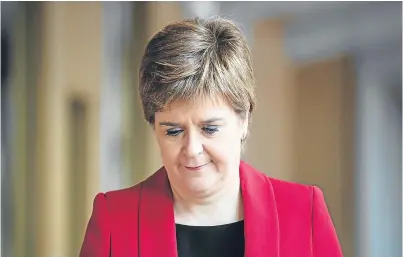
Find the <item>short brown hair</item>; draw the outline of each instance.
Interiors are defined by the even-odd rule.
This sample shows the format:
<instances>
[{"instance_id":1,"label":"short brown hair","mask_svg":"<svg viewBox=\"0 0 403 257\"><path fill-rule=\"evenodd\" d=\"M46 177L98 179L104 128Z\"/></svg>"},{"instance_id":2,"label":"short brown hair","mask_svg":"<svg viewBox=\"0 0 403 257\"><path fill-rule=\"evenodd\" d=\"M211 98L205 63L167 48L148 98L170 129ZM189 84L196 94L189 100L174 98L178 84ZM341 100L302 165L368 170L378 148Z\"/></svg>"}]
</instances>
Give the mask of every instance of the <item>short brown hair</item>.
<instances>
[{"instance_id":1,"label":"short brown hair","mask_svg":"<svg viewBox=\"0 0 403 257\"><path fill-rule=\"evenodd\" d=\"M140 69L140 94L145 118L149 124L154 124L155 112L162 111L175 101L182 100L191 102L202 97L211 97L216 98L220 95L231 105L236 113L242 118L250 116L255 107L255 82L253 74L251 55L246 40L238 27L232 21L217 17L205 20L197 18L173 23L168 25L153 36L146 47Z\"/></svg>"}]
</instances>

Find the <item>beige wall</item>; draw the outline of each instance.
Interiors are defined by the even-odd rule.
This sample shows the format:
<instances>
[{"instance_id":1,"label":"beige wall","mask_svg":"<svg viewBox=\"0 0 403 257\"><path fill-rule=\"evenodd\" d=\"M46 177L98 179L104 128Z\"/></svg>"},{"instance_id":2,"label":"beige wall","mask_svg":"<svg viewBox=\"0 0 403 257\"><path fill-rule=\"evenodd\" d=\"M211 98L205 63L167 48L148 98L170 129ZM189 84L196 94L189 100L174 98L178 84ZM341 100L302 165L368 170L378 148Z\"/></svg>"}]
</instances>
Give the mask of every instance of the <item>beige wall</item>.
<instances>
[{"instance_id":1,"label":"beige wall","mask_svg":"<svg viewBox=\"0 0 403 257\"><path fill-rule=\"evenodd\" d=\"M92 209L92 199L99 189L99 100L102 66L101 31L102 7L101 3L44 3L41 10L42 39L41 37L42 57L40 75L38 86L38 132L37 150L40 159L37 170L41 173L37 192L42 208L37 211L37 256L76 256L88 217ZM74 121L73 117L74 113L73 104L78 102L82 107L77 115L86 117ZM81 138L82 142L76 142L75 137ZM74 132L74 126L80 129ZM83 174L77 174L79 168Z\"/></svg>"},{"instance_id":2,"label":"beige wall","mask_svg":"<svg viewBox=\"0 0 403 257\"><path fill-rule=\"evenodd\" d=\"M246 151L244 155L245 160L252 163L257 168L271 176L284 179L292 179L295 171L294 163L293 142L293 132L295 96L293 71L291 62L286 56L284 50L284 21L280 20L267 20L258 22L255 26L253 43L252 47L253 62L257 85L256 91L257 99L257 106L256 110L253 114L250 130L250 137L247 143Z\"/></svg>"},{"instance_id":3,"label":"beige wall","mask_svg":"<svg viewBox=\"0 0 403 257\"><path fill-rule=\"evenodd\" d=\"M355 84L352 77L352 67L348 56L338 56L331 59L301 65L297 67L296 78L297 91L298 96L296 114L297 120L295 128L296 147L295 148L297 167L295 181L318 185L323 190L335 225L338 231L345 255L346 256L354 256L353 247L354 234L353 219L354 215L353 211L354 179L354 166L353 162L354 144L353 136L354 130L354 100Z\"/></svg>"},{"instance_id":4,"label":"beige wall","mask_svg":"<svg viewBox=\"0 0 403 257\"><path fill-rule=\"evenodd\" d=\"M352 67L348 56L341 55L314 63L292 63L287 57L284 51L284 31L285 21L279 20L266 20L256 24L254 38L253 53L257 86L258 107L253 117L253 123L251 129L251 137L248 143L245 159L264 172L273 177L301 183L318 185L323 191L342 244L345 256L354 256L353 242L354 238L353 215L354 175L353 152L354 114L355 104L354 99L355 85L352 75Z\"/></svg>"}]
</instances>

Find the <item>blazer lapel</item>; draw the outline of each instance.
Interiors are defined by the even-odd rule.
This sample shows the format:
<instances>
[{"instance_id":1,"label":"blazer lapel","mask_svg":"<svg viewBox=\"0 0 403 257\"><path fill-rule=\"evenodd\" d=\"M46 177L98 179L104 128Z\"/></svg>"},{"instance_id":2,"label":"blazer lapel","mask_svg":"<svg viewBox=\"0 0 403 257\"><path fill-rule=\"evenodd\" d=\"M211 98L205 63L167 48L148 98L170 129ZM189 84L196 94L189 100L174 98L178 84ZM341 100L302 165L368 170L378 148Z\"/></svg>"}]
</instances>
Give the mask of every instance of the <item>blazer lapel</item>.
<instances>
[{"instance_id":1,"label":"blazer lapel","mask_svg":"<svg viewBox=\"0 0 403 257\"><path fill-rule=\"evenodd\" d=\"M275 197L272 185L269 179L264 175L258 172L244 162L240 162L240 173L241 189L244 209L245 239L245 257L279 257L279 227ZM165 169L162 168L143 183L141 191L139 210L139 257L157 256L172 257L178 257L176 243L176 234L172 192L170 187L168 178Z\"/></svg>"},{"instance_id":2,"label":"blazer lapel","mask_svg":"<svg viewBox=\"0 0 403 257\"><path fill-rule=\"evenodd\" d=\"M144 182L141 191L139 211L139 257L159 256L170 257L177 257L176 234L172 194L166 172L163 167Z\"/></svg>"},{"instance_id":3,"label":"blazer lapel","mask_svg":"<svg viewBox=\"0 0 403 257\"><path fill-rule=\"evenodd\" d=\"M269 179L264 175L256 171L250 166L243 162L240 162L240 179L244 210L245 238L245 257L279 257L279 229L278 216L273 188Z\"/></svg>"}]
</instances>

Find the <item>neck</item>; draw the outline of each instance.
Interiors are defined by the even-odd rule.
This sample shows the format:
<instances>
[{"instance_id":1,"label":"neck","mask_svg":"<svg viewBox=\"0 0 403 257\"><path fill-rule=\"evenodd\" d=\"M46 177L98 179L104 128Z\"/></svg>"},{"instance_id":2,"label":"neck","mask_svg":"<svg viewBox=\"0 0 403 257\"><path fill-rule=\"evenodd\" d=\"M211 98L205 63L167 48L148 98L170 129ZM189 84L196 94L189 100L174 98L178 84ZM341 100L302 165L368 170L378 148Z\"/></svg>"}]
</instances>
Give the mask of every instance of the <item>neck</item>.
<instances>
[{"instance_id":1,"label":"neck","mask_svg":"<svg viewBox=\"0 0 403 257\"><path fill-rule=\"evenodd\" d=\"M187 193L178 191L173 188L174 205L175 219L176 223L187 225L202 226L209 226L226 224L235 222L243 219L243 207L239 176L233 181L229 181L226 185L216 192L206 195L194 195Z\"/></svg>"}]
</instances>

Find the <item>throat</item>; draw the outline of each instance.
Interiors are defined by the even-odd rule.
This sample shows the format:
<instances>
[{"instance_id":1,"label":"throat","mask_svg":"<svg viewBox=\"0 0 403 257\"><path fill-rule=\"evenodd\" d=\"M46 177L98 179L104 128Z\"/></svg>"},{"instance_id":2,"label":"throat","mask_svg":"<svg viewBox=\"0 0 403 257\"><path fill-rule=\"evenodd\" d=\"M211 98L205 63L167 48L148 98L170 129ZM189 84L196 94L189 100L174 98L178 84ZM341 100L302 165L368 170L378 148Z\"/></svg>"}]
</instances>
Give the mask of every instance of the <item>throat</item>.
<instances>
[{"instance_id":1,"label":"throat","mask_svg":"<svg viewBox=\"0 0 403 257\"><path fill-rule=\"evenodd\" d=\"M237 222L243 220L244 217L243 212L243 205L241 191L239 185L233 190L229 191L225 191L222 193L213 195L207 199L202 200L200 199L196 200L184 199L179 195L174 193L174 204L175 222L178 224L193 226L211 226L228 224Z\"/></svg>"}]
</instances>

